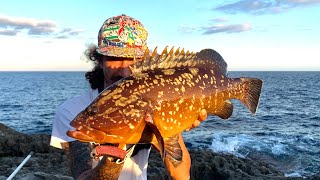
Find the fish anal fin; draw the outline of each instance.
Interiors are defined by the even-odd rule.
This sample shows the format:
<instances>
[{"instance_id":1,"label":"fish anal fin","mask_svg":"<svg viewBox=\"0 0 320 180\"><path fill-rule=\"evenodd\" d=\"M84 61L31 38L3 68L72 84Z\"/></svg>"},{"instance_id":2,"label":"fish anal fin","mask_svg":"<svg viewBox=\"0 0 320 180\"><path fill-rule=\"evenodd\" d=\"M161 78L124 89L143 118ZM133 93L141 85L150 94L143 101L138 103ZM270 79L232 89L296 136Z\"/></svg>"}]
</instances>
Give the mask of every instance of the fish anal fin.
<instances>
[{"instance_id":1,"label":"fish anal fin","mask_svg":"<svg viewBox=\"0 0 320 180\"><path fill-rule=\"evenodd\" d=\"M232 115L233 111L233 107L232 103L228 100L224 101L216 106L212 113L213 114L223 119L227 119Z\"/></svg>"},{"instance_id":2,"label":"fish anal fin","mask_svg":"<svg viewBox=\"0 0 320 180\"><path fill-rule=\"evenodd\" d=\"M183 154L180 145L178 141L179 136L177 135L172 137L166 138L164 140L164 146L166 155L169 159L172 164L176 167L180 165L182 161L182 156Z\"/></svg>"}]
</instances>

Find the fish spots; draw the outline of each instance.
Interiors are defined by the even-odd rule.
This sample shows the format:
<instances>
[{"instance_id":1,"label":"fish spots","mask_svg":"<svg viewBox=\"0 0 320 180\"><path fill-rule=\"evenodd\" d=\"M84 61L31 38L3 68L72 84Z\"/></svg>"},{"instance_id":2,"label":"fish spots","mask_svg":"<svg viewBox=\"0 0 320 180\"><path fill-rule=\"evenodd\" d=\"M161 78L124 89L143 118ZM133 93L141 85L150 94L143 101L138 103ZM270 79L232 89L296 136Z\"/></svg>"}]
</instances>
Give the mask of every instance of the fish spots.
<instances>
[{"instance_id":1,"label":"fish spots","mask_svg":"<svg viewBox=\"0 0 320 180\"><path fill-rule=\"evenodd\" d=\"M184 73L180 75L181 78L189 80L193 78L193 75L189 73Z\"/></svg>"},{"instance_id":2,"label":"fish spots","mask_svg":"<svg viewBox=\"0 0 320 180\"><path fill-rule=\"evenodd\" d=\"M157 105L153 107L158 111L161 111L161 105Z\"/></svg>"},{"instance_id":3,"label":"fish spots","mask_svg":"<svg viewBox=\"0 0 320 180\"><path fill-rule=\"evenodd\" d=\"M113 138L118 138L123 139L123 137L115 135L109 134L104 134L107 136Z\"/></svg>"},{"instance_id":4,"label":"fish spots","mask_svg":"<svg viewBox=\"0 0 320 180\"><path fill-rule=\"evenodd\" d=\"M169 75L173 75L175 73L175 69L165 69L161 71L164 73L162 74Z\"/></svg>"},{"instance_id":5,"label":"fish spots","mask_svg":"<svg viewBox=\"0 0 320 180\"><path fill-rule=\"evenodd\" d=\"M145 88L145 85L139 85L138 88L140 90Z\"/></svg>"},{"instance_id":6,"label":"fish spots","mask_svg":"<svg viewBox=\"0 0 320 180\"><path fill-rule=\"evenodd\" d=\"M215 77L210 77L210 84L216 84L216 82L214 78Z\"/></svg>"},{"instance_id":7,"label":"fish spots","mask_svg":"<svg viewBox=\"0 0 320 180\"><path fill-rule=\"evenodd\" d=\"M121 98L116 101L115 100L115 105L118 106L122 106L123 107L127 105L128 103L127 104L128 99L125 97L121 97Z\"/></svg>"},{"instance_id":8,"label":"fish spots","mask_svg":"<svg viewBox=\"0 0 320 180\"><path fill-rule=\"evenodd\" d=\"M163 91L158 91L158 98L159 98L163 97L164 93Z\"/></svg>"},{"instance_id":9,"label":"fish spots","mask_svg":"<svg viewBox=\"0 0 320 180\"><path fill-rule=\"evenodd\" d=\"M118 99L122 97L122 95L120 94L116 94L111 98L116 99Z\"/></svg>"},{"instance_id":10,"label":"fish spots","mask_svg":"<svg viewBox=\"0 0 320 180\"><path fill-rule=\"evenodd\" d=\"M142 100L138 100L137 103L138 106L143 107L147 106L149 104L147 102Z\"/></svg>"},{"instance_id":11,"label":"fish spots","mask_svg":"<svg viewBox=\"0 0 320 180\"><path fill-rule=\"evenodd\" d=\"M163 86L165 86L164 82L165 83L166 82L165 79L161 78L160 80L160 84Z\"/></svg>"},{"instance_id":12,"label":"fish spots","mask_svg":"<svg viewBox=\"0 0 320 180\"><path fill-rule=\"evenodd\" d=\"M205 66L182 66L181 68L167 69L157 69L131 76L122 80L123 83L120 83L110 86L110 90L103 92L106 97L102 97L102 94L97 97L97 102L105 98L103 104L99 108L99 112L101 116L97 115L92 120L91 124L100 125L100 122L105 122L106 125L101 124L102 128L110 126L116 129L126 129L133 133L139 133L143 127L138 127L145 124L141 123L146 111L152 110L155 124L164 136L177 132L189 125L196 117L198 112L197 109L208 108L208 112L213 112L214 110L220 108L219 104L224 101L222 93L226 99L236 95L234 91L240 92L240 85L232 81L235 84L230 84L230 80L225 76L221 79L221 73L218 69L215 76L213 75L214 71ZM82 125L85 121L89 117L83 117ZM230 85L234 85L232 91L229 91ZM220 86L221 80L225 87ZM122 142L128 142L125 137ZM130 131L132 130L139 129L139 131ZM217 106L213 106L214 102Z\"/></svg>"},{"instance_id":13,"label":"fish spots","mask_svg":"<svg viewBox=\"0 0 320 180\"><path fill-rule=\"evenodd\" d=\"M194 87L195 85L195 83L191 81L187 81L187 85L190 87Z\"/></svg>"},{"instance_id":14,"label":"fish spots","mask_svg":"<svg viewBox=\"0 0 320 180\"><path fill-rule=\"evenodd\" d=\"M125 109L123 112L126 117L131 117L129 116L133 117L132 116L140 117L140 110L138 109Z\"/></svg>"},{"instance_id":15,"label":"fish spots","mask_svg":"<svg viewBox=\"0 0 320 180\"><path fill-rule=\"evenodd\" d=\"M130 129L134 129L136 127L130 123L128 125Z\"/></svg>"},{"instance_id":16,"label":"fish spots","mask_svg":"<svg viewBox=\"0 0 320 180\"><path fill-rule=\"evenodd\" d=\"M100 95L104 96L108 95L111 91L112 90L107 90L103 91L104 92Z\"/></svg>"},{"instance_id":17,"label":"fish spots","mask_svg":"<svg viewBox=\"0 0 320 180\"><path fill-rule=\"evenodd\" d=\"M157 79L164 79L162 77L164 76L162 75L157 75L153 76Z\"/></svg>"},{"instance_id":18,"label":"fish spots","mask_svg":"<svg viewBox=\"0 0 320 180\"><path fill-rule=\"evenodd\" d=\"M115 112L117 109L118 108L110 107L106 110L105 110L104 114L108 115L109 114Z\"/></svg>"},{"instance_id":19,"label":"fish spots","mask_svg":"<svg viewBox=\"0 0 320 180\"><path fill-rule=\"evenodd\" d=\"M174 85L180 85L181 83L182 82L178 79L180 78L175 78L173 82Z\"/></svg>"},{"instance_id":20,"label":"fish spots","mask_svg":"<svg viewBox=\"0 0 320 180\"><path fill-rule=\"evenodd\" d=\"M190 104L189 109L191 111L194 109L192 104L191 106Z\"/></svg>"},{"instance_id":21,"label":"fish spots","mask_svg":"<svg viewBox=\"0 0 320 180\"><path fill-rule=\"evenodd\" d=\"M154 79L153 81L153 85L154 83L155 85L158 84L158 80L156 79Z\"/></svg>"},{"instance_id":22,"label":"fish spots","mask_svg":"<svg viewBox=\"0 0 320 180\"><path fill-rule=\"evenodd\" d=\"M198 68L189 68L189 72L190 70L191 74L196 75L198 74L199 70Z\"/></svg>"},{"instance_id":23,"label":"fish spots","mask_svg":"<svg viewBox=\"0 0 320 180\"><path fill-rule=\"evenodd\" d=\"M141 80L145 79L149 77L149 74L147 73L135 73L134 75L135 79L140 80Z\"/></svg>"},{"instance_id":24,"label":"fish spots","mask_svg":"<svg viewBox=\"0 0 320 180\"><path fill-rule=\"evenodd\" d=\"M138 99L138 96L134 94L130 95L127 99L127 97L121 97L115 101L115 105L118 106L119 106L123 107L128 105L129 104L130 104Z\"/></svg>"},{"instance_id":25,"label":"fish spots","mask_svg":"<svg viewBox=\"0 0 320 180\"><path fill-rule=\"evenodd\" d=\"M185 93L183 92L185 92L185 87L183 86L181 86L181 92Z\"/></svg>"}]
</instances>

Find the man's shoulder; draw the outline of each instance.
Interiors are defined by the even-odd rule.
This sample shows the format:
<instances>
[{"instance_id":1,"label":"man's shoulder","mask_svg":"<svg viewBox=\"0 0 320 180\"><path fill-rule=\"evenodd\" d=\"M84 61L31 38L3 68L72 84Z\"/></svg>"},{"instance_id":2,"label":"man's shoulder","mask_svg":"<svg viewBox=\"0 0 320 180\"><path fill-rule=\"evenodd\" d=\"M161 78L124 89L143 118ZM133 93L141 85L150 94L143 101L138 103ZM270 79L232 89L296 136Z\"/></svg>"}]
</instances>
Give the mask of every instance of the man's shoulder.
<instances>
[{"instance_id":1,"label":"man's shoulder","mask_svg":"<svg viewBox=\"0 0 320 180\"><path fill-rule=\"evenodd\" d=\"M90 90L85 92L84 92L81 94L75 96L65 101L58 107L57 111L71 111L74 109L83 109L89 105L95 98L98 94L98 91L96 90Z\"/></svg>"}]
</instances>

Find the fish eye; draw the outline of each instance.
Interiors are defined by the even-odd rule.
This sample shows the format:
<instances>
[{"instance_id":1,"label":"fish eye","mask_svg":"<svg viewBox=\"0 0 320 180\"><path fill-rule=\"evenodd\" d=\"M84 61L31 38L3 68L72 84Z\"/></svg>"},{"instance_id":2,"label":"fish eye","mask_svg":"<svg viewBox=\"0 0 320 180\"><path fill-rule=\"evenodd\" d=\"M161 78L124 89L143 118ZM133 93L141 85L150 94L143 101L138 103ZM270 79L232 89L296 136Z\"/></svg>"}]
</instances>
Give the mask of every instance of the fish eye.
<instances>
[{"instance_id":1,"label":"fish eye","mask_svg":"<svg viewBox=\"0 0 320 180\"><path fill-rule=\"evenodd\" d=\"M94 115L98 112L98 108L95 106L91 106L87 108L87 112L89 116L93 116Z\"/></svg>"}]
</instances>

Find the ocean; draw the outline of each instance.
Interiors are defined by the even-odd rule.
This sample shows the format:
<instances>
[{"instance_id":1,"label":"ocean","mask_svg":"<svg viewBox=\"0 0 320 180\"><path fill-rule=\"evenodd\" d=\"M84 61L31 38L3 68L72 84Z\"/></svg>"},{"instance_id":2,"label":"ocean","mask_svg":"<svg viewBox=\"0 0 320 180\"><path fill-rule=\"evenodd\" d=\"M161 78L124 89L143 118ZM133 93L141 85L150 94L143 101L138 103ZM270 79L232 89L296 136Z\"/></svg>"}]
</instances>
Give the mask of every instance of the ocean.
<instances>
[{"instance_id":1,"label":"ocean","mask_svg":"<svg viewBox=\"0 0 320 180\"><path fill-rule=\"evenodd\" d=\"M273 165L287 176L309 176L320 172L320 72L229 72L229 77L254 77L262 79L264 83L257 112L254 116L238 100L233 100L234 106L234 114L226 121L212 115L197 128L183 134L186 143L189 148L196 148L211 149L216 152L231 154L241 157L245 157L269 163ZM50 134L56 107L69 98L88 90L89 86L84 77L85 72L0 72L0 122L21 132L28 134L41 133Z\"/></svg>"}]
</instances>

